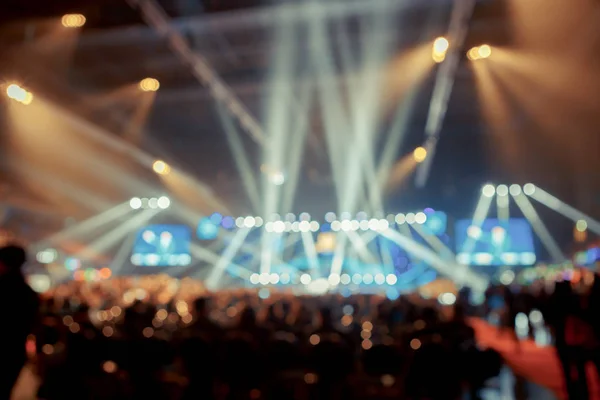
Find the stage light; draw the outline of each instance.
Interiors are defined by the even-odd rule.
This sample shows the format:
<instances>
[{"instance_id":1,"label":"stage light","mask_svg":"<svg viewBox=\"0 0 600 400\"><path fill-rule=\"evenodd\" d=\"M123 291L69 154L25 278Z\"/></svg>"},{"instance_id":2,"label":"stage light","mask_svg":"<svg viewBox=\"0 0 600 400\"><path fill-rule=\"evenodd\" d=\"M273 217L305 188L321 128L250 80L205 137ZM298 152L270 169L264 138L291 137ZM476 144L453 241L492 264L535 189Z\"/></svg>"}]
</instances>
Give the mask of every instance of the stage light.
<instances>
[{"instance_id":1,"label":"stage light","mask_svg":"<svg viewBox=\"0 0 600 400\"><path fill-rule=\"evenodd\" d=\"M54 249L47 249L37 253L36 258L39 263L44 264L48 264L52 263L56 261L58 257L58 252Z\"/></svg>"},{"instance_id":2,"label":"stage light","mask_svg":"<svg viewBox=\"0 0 600 400\"><path fill-rule=\"evenodd\" d=\"M312 279L310 275L308 274L302 274L300 278L300 282L305 285L311 284L310 283Z\"/></svg>"},{"instance_id":3,"label":"stage light","mask_svg":"<svg viewBox=\"0 0 600 400\"><path fill-rule=\"evenodd\" d=\"M86 20L85 16L81 14L67 14L62 17L61 22L64 27L69 28L77 28L81 27L85 24Z\"/></svg>"},{"instance_id":4,"label":"stage light","mask_svg":"<svg viewBox=\"0 0 600 400\"><path fill-rule=\"evenodd\" d=\"M310 221L311 217L311 215L305 212L300 214L299 219L301 221Z\"/></svg>"},{"instance_id":5,"label":"stage light","mask_svg":"<svg viewBox=\"0 0 600 400\"><path fill-rule=\"evenodd\" d=\"M267 285L269 283L270 279L270 275L267 273L261 273L259 276L259 283L263 285Z\"/></svg>"},{"instance_id":6,"label":"stage light","mask_svg":"<svg viewBox=\"0 0 600 400\"><path fill-rule=\"evenodd\" d=\"M289 213L285 215L285 217L286 221L293 222L295 221L296 217L293 213Z\"/></svg>"},{"instance_id":7,"label":"stage light","mask_svg":"<svg viewBox=\"0 0 600 400\"><path fill-rule=\"evenodd\" d=\"M310 224L310 230L313 232L317 232L320 228L320 224L316 221L311 221Z\"/></svg>"},{"instance_id":8,"label":"stage light","mask_svg":"<svg viewBox=\"0 0 600 400\"><path fill-rule=\"evenodd\" d=\"M499 196L506 196L509 194L509 190L507 185L498 185L496 188L496 194Z\"/></svg>"},{"instance_id":9,"label":"stage light","mask_svg":"<svg viewBox=\"0 0 600 400\"><path fill-rule=\"evenodd\" d=\"M383 285L384 284L386 279L384 275L380 273L379 273L375 275L374 279L375 283L379 285Z\"/></svg>"},{"instance_id":10,"label":"stage light","mask_svg":"<svg viewBox=\"0 0 600 400\"><path fill-rule=\"evenodd\" d=\"M479 53L479 48L477 47L472 47L467 53L467 58L472 61L478 60L480 58Z\"/></svg>"},{"instance_id":11,"label":"stage light","mask_svg":"<svg viewBox=\"0 0 600 400\"><path fill-rule=\"evenodd\" d=\"M279 275L276 273L271 273L270 276L269 280L271 284L278 284L280 280Z\"/></svg>"},{"instance_id":12,"label":"stage light","mask_svg":"<svg viewBox=\"0 0 600 400\"><path fill-rule=\"evenodd\" d=\"M282 273L280 277L280 283L286 285L284 284L289 284L291 280L290 275L287 273Z\"/></svg>"},{"instance_id":13,"label":"stage light","mask_svg":"<svg viewBox=\"0 0 600 400\"><path fill-rule=\"evenodd\" d=\"M406 218L404 214L400 213L396 215L395 220L398 225L401 225L405 223L406 222Z\"/></svg>"},{"instance_id":14,"label":"stage light","mask_svg":"<svg viewBox=\"0 0 600 400\"><path fill-rule=\"evenodd\" d=\"M260 275L256 273L252 273L254 274L251 274L250 279L251 284L253 284L255 285L259 283Z\"/></svg>"},{"instance_id":15,"label":"stage light","mask_svg":"<svg viewBox=\"0 0 600 400\"><path fill-rule=\"evenodd\" d=\"M165 162L161 160L156 160L153 164L152 169L153 167L153 171L159 175L165 175L169 174L170 170L170 166Z\"/></svg>"},{"instance_id":16,"label":"stage light","mask_svg":"<svg viewBox=\"0 0 600 400\"><path fill-rule=\"evenodd\" d=\"M371 274L367 273L363 275L362 280L364 284L372 284L373 282L373 276Z\"/></svg>"},{"instance_id":17,"label":"stage light","mask_svg":"<svg viewBox=\"0 0 600 400\"><path fill-rule=\"evenodd\" d=\"M355 220L352 220L351 223L351 229L352 231L356 231L360 228L360 224L359 221Z\"/></svg>"},{"instance_id":18,"label":"stage light","mask_svg":"<svg viewBox=\"0 0 600 400\"><path fill-rule=\"evenodd\" d=\"M347 220L343 220L341 223L341 230L345 232L349 231L353 228L352 227L351 221Z\"/></svg>"},{"instance_id":19,"label":"stage light","mask_svg":"<svg viewBox=\"0 0 600 400\"><path fill-rule=\"evenodd\" d=\"M514 184L510 186L509 190L511 195L516 196L520 195L522 191L521 187L519 185L515 184Z\"/></svg>"},{"instance_id":20,"label":"stage light","mask_svg":"<svg viewBox=\"0 0 600 400\"><path fill-rule=\"evenodd\" d=\"M365 220L360 221L359 226L359 228L363 231L367 231L369 228L369 221L365 219Z\"/></svg>"},{"instance_id":21,"label":"stage light","mask_svg":"<svg viewBox=\"0 0 600 400\"><path fill-rule=\"evenodd\" d=\"M292 227L291 228L293 232L298 232L300 231L299 226L300 223L297 221L296 221L292 223Z\"/></svg>"},{"instance_id":22,"label":"stage light","mask_svg":"<svg viewBox=\"0 0 600 400\"><path fill-rule=\"evenodd\" d=\"M300 232L309 232L310 230L310 222L305 220L299 223L299 228Z\"/></svg>"},{"instance_id":23,"label":"stage light","mask_svg":"<svg viewBox=\"0 0 600 400\"><path fill-rule=\"evenodd\" d=\"M437 63L441 63L445 59L446 53L449 47L449 43L447 39L443 37L438 37L434 42L432 48L432 59Z\"/></svg>"},{"instance_id":24,"label":"stage light","mask_svg":"<svg viewBox=\"0 0 600 400\"><path fill-rule=\"evenodd\" d=\"M378 225L378 230L381 231L386 231L388 228L389 230L389 222L385 219L380 219Z\"/></svg>"},{"instance_id":25,"label":"stage light","mask_svg":"<svg viewBox=\"0 0 600 400\"><path fill-rule=\"evenodd\" d=\"M377 230L379 227L379 222L378 220L373 218L374 219L370 219L368 223L368 226L370 230Z\"/></svg>"},{"instance_id":26,"label":"stage light","mask_svg":"<svg viewBox=\"0 0 600 400\"><path fill-rule=\"evenodd\" d=\"M273 222L270 221L265 224L265 231L271 233L269 232L273 232ZM242 219L242 227L243 225L243 217ZM237 220L236 223L237 225ZM239 221L239 218L238 219Z\"/></svg>"},{"instance_id":27,"label":"stage light","mask_svg":"<svg viewBox=\"0 0 600 400\"><path fill-rule=\"evenodd\" d=\"M423 224L427 221L427 217L425 213L421 212L419 212L415 214L415 222L418 224Z\"/></svg>"},{"instance_id":28,"label":"stage light","mask_svg":"<svg viewBox=\"0 0 600 400\"><path fill-rule=\"evenodd\" d=\"M350 283L351 282L351 278L350 275L346 274L342 274L340 277L340 282L344 285L346 285Z\"/></svg>"},{"instance_id":29,"label":"stage light","mask_svg":"<svg viewBox=\"0 0 600 400\"><path fill-rule=\"evenodd\" d=\"M325 214L325 218L326 222L331 223L336 219L336 214L332 212L328 212Z\"/></svg>"},{"instance_id":30,"label":"stage light","mask_svg":"<svg viewBox=\"0 0 600 400\"><path fill-rule=\"evenodd\" d=\"M588 226L588 222L582 219L576 222L576 230L580 232L584 232L587 230Z\"/></svg>"},{"instance_id":31,"label":"stage light","mask_svg":"<svg viewBox=\"0 0 600 400\"><path fill-rule=\"evenodd\" d=\"M415 223L415 214L413 213L407 213L405 219L406 217L406 223L411 224L411 225Z\"/></svg>"},{"instance_id":32,"label":"stage light","mask_svg":"<svg viewBox=\"0 0 600 400\"><path fill-rule=\"evenodd\" d=\"M155 92L159 89L160 85L159 81L157 79L148 77L141 80L139 84L140 89L145 92Z\"/></svg>"},{"instance_id":33,"label":"stage light","mask_svg":"<svg viewBox=\"0 0 600 400\"><path fill-rule=\"evenodd\" d=\"M273 184L277 186L283 185L285 182L285 177L283 173L281 172L276 172L270 175L270 179Z\"/></svg>"},{"instance_id":34,"label":"stage light","mask_svg":"<svg viewBox=\"0 0 600 400\"><path fill-rule=\"evenodd\" d=\"M356 214L356 218L358 221L362 221L368 219L368 216L366 212L362 211L361 211Z\"/></svg>"},{"instance_id":35,"label":"stage light","mask_svg":"<svg viewBox=\"0 0 600 400\"><path fill-rule=\"evenodd\" d=\"M283 233L285 230L285 223L282 221L275 221L273 224L273 231L276 233Z\"/></svg>"},{"instance_id":36,"label":"stage light","mask_svg":"<svg viewBox=\"0 0 600 400\"><path fill-rule=\"evenodd\" d=\"M245 221L244 217L238 217L237 219L236 217L235 223L236 227L240 228L244 227L244 223Z\"/></svg>"},{"instance_id":37,"label":"stage light","mask_svg":"<svg viewBox=\"0 0 600 400\"><path fill-rule=\"evenodd\" d=\"M417 147L413 152L413 157L416 162L419 163L423 162L426 159L427 155L427 150L423 147Z\"/></svg>"},{"instance_id":38,"label":"stage light","mask_svg":"<svg viewBox=\"0 0 600 400\"><path fill-rule=\"evenodd\" d=\"M148 208L153 209L159 208L158 207L158 200L155 198L150 198L148 202Z\"/></svg>"},{"instance_id":39,"label":"stage light","mask_svg":"<svg viewBox=\"0 0 600 400\"><path fill-rule=\"evenodd\" d=\"M386 280L387 284L391 285L395 285L397 282L397 276L394 274L388 274L386 278Z\"/></svg>"},{"instance_id":40,"label":"stage light","mask_svg":"<svg viewBox=\"0 0 600 400\"><path fill-rule=\"evenodd\" d=\"M255 223L255 221L254 217L250 216L246 216L244 220L244 225L246 228L250 228L254 227Z\"/></svg>"},{"instance_id":41,"label":"stage light","mask_svg":"<svg viewBox=\"0 0 600 400\"><path fill-rule=\"evenodd\" d=\"M484 59L490 57L492 53L492 50L490 46L486 44L484 44L478 48L478 54L481 59Z\"/></svg>"},{"instance_id":42,"label":"stage light","mask_svg":"<svg viewBox=\"0 0 600 400\"><path fill-rule=\"evenodd\" d=\"M341 280L341 279L340 275L334 274L333 274L329 276L328 281L330 285L335 286L339 284Z\"/></svg>"},{"instance_id":43,"label":"stage light","mask_svg":"<svg viewBox=\"0 0 600 400\"><path fill-rule=\"evenodd\" d=\"M534 184L530 183L528 183L523 186L523 191L526 195L530 196L534 194L536 189Z\"/></svg>"},{"instance_id":44,"label":"stage light","mask_svg":"<svg viewBox=\"0 0 600 400\"><path fill-rule=\"evenodd\" d=\"M347 212L342 212L340 215L340 219L343 220L350 220L352 218L352 214L351 213L346 211Z\"/></svg>"},{"instance_id":45,"label":"stage light","mask_svg":"<svg viewBox=\"0 0 600 400\"><path fill-rule=\"evenodd\" d=\"M446 53L449 47L449 41L444 37L438 37L434 42L433 46L433 50L438 53Z\"/></svg>"},{"instance_id":46,"label":"stage light","mask_svg":"<svg viewBox=\"0 0 600 400\"><path fill-rule=\"evenodd\" d=\"M482 194L486 197L493 197L495 194L495 190L494 186L490 184L487 184L483 186L482 190Z\"/></svg>"},{"instance_id":47,"label":"stage light","mask_svg":"<svg viewBox=\"0 0 600 400\"><path fill-rule=\"evenodd\" d=\"M170 207L171 203L170 199L166 196L161 196L157 201L158 208L163 209L167 209Z\"/></svg>"},{"instance_id":48,"label":"stage light","mask_svg":"<svg viewBox=\"0 0 600 400\"><path fill-rule=\"evenodd\" d=\"M136 209L140 209L142 206L142 201L140 198L136 197L135 197L130 200L130 207L135 210Z\"/></svg>"},{"instance_id":49,"label":"stage light","mask_svg":"<svg viewBox=\"0 0 600 400\"><path fill-rule=\"evenodd\" d=\"M341 229L341 225L340 221L336 221L338 220L331 222L331 229L334 231L339 231Z\"/></svg>"},{"instance_id":50,"label":"stage light","mask_svg":"<svg viewBox=\"0 0 600 400\"><path fill-rule=\"evenodd\" d=\"M29 92L16 84L10 84L6 90L7 97L11 99L19 102L25 105L29 105L33 99L33 95Z\"/></svg>"},{"instance_id":51,"label":"stage light","mask_svg":"<svg viewBox=\"0 0 600 400\"><path fill-rule=\"evenodd\" d=\"M260 227L262 226L264 222L262 218L260 216L256 216L258 217L255 217L255 225L256 227Z\"/></svg>"},{"instance_id":52,"label":"stage light","mask_svg":"<svg viewBox=\"0 0 600 400\"><path fill-rule=\"evenodd\" d=\"M353 283L358 285L359 284L362 282L362 276L360 274L356 273L352 276L352 281Z\"/></svg>"}]
</instances>

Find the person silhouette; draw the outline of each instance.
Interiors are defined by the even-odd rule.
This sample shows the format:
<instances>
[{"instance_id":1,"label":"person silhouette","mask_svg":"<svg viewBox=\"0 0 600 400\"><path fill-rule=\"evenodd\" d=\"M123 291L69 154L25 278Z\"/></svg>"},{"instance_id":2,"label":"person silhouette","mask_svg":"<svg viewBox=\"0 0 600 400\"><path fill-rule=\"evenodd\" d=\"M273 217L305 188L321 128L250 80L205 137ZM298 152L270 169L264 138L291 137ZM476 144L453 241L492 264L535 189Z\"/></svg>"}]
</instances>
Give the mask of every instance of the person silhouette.
<instances>
[{"instance_id":1,"label":"person silhouette","mask_svg":"<svg viewBox=\"0 0 600 400\"><path fill-rule=\"evenodd\" d=\"M0 302L2 310L3 329L0 329L0 354L2 354L3 372L0 376L0 400L9 400L12 390L17 381L21 370L27 361L26 348L27 336L32 332L36 322L39 304L39 298L26 282L21 270L27 259L25 250L20 246L11 245L0 248Z\"/></svg>"}]
</instances>

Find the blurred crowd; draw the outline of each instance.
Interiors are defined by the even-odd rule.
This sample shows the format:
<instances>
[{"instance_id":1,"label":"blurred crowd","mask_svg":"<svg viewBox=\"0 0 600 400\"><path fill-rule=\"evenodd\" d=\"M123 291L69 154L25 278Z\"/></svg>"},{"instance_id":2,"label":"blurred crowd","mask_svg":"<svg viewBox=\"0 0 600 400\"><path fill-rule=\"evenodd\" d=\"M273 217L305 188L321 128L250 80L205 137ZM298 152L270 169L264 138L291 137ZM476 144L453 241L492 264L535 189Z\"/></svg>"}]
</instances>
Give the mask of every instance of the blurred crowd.
<instances>
[{"instance_id":1,"label":"blurred crowd","mask_svg":"<svg viewBox=\"0 0 600 400\"><path fill-rule=\"evenodd\" d=\"M527 323L545 324L550 330L564 369L570 399L587 399L587 384L580 367L588 361L598 362L596 303L600 304L600 280L563 281L552 285L543 282L527 287L491 286L482 301L473 301L474 296L467 288L456 293L455 301L440 303L437 298L425 298L417 293L404 295L395 300L375 295L354 295L298 296L279 291L232 290L209 294L199 281L178 280L165 276L139 278L114 279L100 282L68 282L41 296L35 323L23 318L36 304L22 302L34 293L14 284L9 294L0 291L4 304L15 304L15 311L4 320L24 327L1 344L6 348L9 339L16 350L21 340L41 380L38 396L44 399L330 399L442 399L477 398L486 381L498 374L502 366L500 355L492 350L479 347L469 317L495 319L505 334L513 337L518 348L519 315L539 317L526 319ZM18 263L14 256L7 257L1 249L0 264ZM8 274L2 273L0 285L6 285ZM12 298L19 291L22 300ZM525 330L533 336L534 328Z\"/></svg>"}]
</instances>

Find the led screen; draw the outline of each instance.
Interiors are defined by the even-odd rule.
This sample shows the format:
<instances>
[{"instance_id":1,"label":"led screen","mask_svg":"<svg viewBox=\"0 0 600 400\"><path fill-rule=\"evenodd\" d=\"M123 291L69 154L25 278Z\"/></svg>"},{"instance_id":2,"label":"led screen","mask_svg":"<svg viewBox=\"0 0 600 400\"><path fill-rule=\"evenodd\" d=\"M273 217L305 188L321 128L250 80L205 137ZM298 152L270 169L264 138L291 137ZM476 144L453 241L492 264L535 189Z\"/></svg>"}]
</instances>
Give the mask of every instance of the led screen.
<instances>
[{"instance_id":1,"label":"led screen","mask_svg":"<svg viewBox=\"0 0 600 400\"><path fill-rule=\"evenodd\" d=\"M191 235L190 229L186 226L180 225L150 225L138 231L135 241L131 258L131 262L135 265L140 266L182 266L191 264L191 257L189 252Z\"/></svg>"},{"instance_id":2,"label":"led screen","mask_svg":"<svg viewBox=\"0 0 600 400\"><path fill-rule=\"evenodd\" d=\"M455 227L457 251L457 261L462 264L471 265L491 266L514 265L531 265L535 263L536 259L531 226L526 219L510 219L503 221L496 219L486 219L480 227L473 224L471 220L457 220Z\"/></svg>"}]
</instances>

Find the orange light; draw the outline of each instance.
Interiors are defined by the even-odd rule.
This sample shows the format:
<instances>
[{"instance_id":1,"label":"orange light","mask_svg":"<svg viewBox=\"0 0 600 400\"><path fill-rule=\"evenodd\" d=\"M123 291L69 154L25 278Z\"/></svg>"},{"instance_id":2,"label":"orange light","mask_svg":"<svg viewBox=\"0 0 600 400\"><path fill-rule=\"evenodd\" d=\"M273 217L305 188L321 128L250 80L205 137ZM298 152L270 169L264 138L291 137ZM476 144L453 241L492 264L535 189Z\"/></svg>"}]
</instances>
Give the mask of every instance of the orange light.
<instances>
[{"instance_id":1,"label":"orange light","mask_svg":"<svg viewBox=\"0 0 600 400\"><path fill-rule=\"evenodd\" d=\"M105 267L105 268L100 269L99 274L102 279L107 279L111 277L112 273L112 272L109 268Z\"/></svg>"},{"instance_id":2,"label":"orange light","mask_svg":"<svg viewBox=\"0 0 600 400\"><path fill-rule=\"evenodd\" d=\"M85 277L84 276L84 271L80 270L76 271L75 271L73 275L74 279L74 280L79 281L83 281Z\"/></svg>"}]
</instances>

